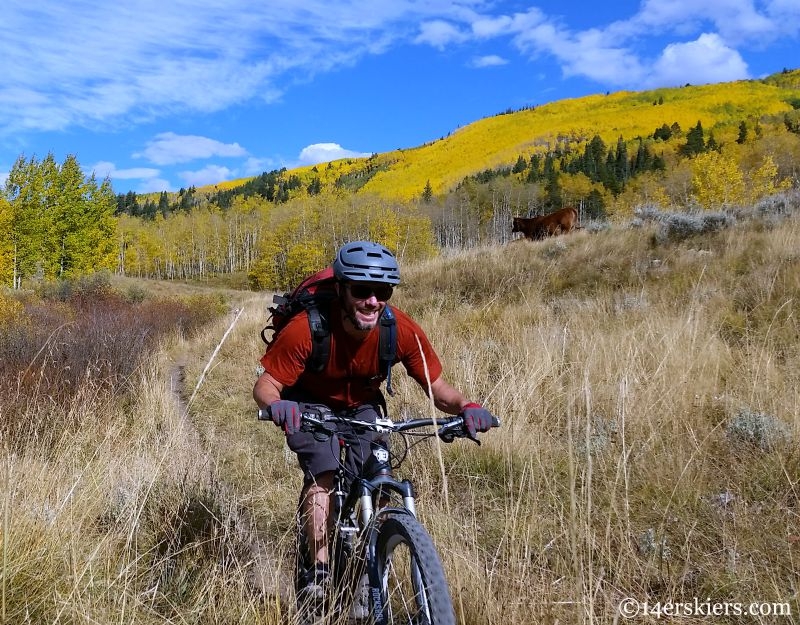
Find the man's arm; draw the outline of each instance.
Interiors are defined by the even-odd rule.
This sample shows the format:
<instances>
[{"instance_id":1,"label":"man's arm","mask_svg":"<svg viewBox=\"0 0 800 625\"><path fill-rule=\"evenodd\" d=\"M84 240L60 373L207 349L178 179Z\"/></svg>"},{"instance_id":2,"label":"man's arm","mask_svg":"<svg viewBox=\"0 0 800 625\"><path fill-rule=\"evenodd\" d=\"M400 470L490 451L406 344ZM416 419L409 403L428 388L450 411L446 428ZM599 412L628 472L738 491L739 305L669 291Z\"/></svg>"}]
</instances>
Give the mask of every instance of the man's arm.
<instances>
[{"instance_id":1,"label":"man's arm","mask_svg":"<svg viewBox=\"0 0 800 625\"><path fill-rule=\"evenodd\" d=\"M436 408L448 414L463 414L465 427L468 437L477 441L477 432L486 432L497 423L488 410L473 402L467 400L463 394L448 384L441 377L431 384L431 390Z\"/></svg>"},{"instance_id":2,"label":"man's arm","mask_svg":"<svg viewBox=\"0 0 800 625\"><path fill-rule=\"evenodd\" d=\"M435 407L443 412L450 414L459 414L467 404L471 403L462 393L449 384L441 377L440 377L430 385Z\"/></svg>"},{"instance_id":3,"label":"man's arm","mask_svg":"<svg viewBox=\"0 0 800 625\"><path fill-rule=\"evenodd\" d=\"M258 379L255 384L253 391L253 397L260 408L265 408L274 402L281 399L281 393L284 387L281 383L276 380L270 374L265 372Z\"/></svg>"}]
</instances>

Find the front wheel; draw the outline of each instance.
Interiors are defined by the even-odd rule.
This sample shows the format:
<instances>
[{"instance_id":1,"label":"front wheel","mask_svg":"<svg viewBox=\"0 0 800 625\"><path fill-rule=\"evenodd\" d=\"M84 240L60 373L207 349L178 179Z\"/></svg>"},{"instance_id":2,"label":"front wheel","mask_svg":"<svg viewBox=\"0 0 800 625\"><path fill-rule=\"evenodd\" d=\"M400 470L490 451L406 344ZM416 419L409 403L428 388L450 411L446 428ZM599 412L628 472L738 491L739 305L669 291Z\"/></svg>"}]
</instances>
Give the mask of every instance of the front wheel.
<instances>
[{"instance_id":1,"label":"front wheel","mask_svg":"<svg viewBox=\"0 0 800 625\"><path fill-rule=\"evenodd\" d=\"M387 624L394 625L455 625L455 616L447 583L441 562L431 537L417 519L407 514L389 514L381 524L376 543L376 563L381 581L381 596L382 606L374 606L379 614L382 610Z\"/></svg>"}]
</instances>

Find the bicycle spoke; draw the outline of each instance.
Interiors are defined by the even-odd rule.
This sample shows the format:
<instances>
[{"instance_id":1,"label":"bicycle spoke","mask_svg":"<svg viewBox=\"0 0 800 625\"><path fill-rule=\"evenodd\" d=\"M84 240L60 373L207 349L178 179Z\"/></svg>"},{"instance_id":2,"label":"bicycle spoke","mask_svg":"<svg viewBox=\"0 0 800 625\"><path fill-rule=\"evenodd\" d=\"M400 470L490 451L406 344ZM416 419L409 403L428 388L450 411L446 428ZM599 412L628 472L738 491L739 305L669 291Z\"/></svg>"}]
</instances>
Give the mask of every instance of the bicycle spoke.
<instances>
[{"instance_id":1,"label":"bicycle spoke","mask_svg":"<svg viewBox=\"0 0 800 625\"><path fill-rule=\"evenodd\" d=\"M415 625L430 625L430 607L419 569L406 543L400 543L394 549L386 564L384 572L383 585L387 602L387 607L391 623L407 623Z\"/></svg>"}]
</instances>

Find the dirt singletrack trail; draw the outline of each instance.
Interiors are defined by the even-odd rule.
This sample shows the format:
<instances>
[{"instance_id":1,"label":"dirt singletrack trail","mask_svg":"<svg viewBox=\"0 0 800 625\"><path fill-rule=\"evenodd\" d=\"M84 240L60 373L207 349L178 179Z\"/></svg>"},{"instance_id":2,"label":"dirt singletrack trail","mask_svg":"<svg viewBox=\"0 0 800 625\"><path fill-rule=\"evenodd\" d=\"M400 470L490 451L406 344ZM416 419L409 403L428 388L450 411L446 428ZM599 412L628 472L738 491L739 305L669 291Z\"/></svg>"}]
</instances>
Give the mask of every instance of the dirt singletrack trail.
<instances>
[{"instance_id":1,"label":"dirt singletrack trail","mask_svg":"<svg viewBox=\"0 0 800 625\"><path fill-rule=\"evenodd\" d=\"M252 388L257 376L259 359L264 347L259 333L266 323L267 307L272 295L243 293L241 299L234 301L228 315L196 338L183 341L170 353L169 386L177 412L184 416L185 431L183 435L203 456L208 457L217 494L234 513L237 540L246 544L250 561L245 563L251 588L267 602L289 602L292 593L291 560L291 536L287 529L293 526L293 507L299 485L286 459L277 430L256 419L256 405L252 398ZM274 509L274 500L283 501L282 512ZM281 491L274 490L276 473Z\"/></svg>"}]
</instances>

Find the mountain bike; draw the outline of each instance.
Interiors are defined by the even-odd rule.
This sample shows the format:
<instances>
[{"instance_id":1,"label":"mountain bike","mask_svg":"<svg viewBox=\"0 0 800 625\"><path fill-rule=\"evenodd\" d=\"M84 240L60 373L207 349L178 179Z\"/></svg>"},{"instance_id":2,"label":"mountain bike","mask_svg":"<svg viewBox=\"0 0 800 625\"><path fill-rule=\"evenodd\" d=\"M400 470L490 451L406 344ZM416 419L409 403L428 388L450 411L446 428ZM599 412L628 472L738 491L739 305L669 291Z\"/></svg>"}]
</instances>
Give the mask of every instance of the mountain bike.
<instances>
[{"instance_id":1,"label":"mountain bike","mask_svg":"<svg viewBox=\"0 0 800 625\"><path fill-rule=\"evenodd\" d=\"M339 467L335 474L331 505L331 529L329 533L330 596L325 606L298 604L299 612L313 623L315 617L327 616L327 622L366 623L374 625L455 625L455 614L443 567L432 538L417 517L414 490L411 481L394 479L393 473L407 457L410 449L424 440L437 436L446 443L468 435L461 416L393 421L384 417L371 422L336 417L326 406L304 405L300 428L323 441L335 436L339 437ZM314 564L309 552L301 518L298 512L296 571L296 587L298 598L307 573ZM359 475L348 474L346 459L351 452L355 435L369 434L373 439ZM397 434L402 446L400 453L390 452L388 441L390 434ZM493 427L501 423L495 417Z\"/></svg>"}]
</instances>

